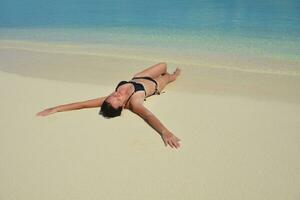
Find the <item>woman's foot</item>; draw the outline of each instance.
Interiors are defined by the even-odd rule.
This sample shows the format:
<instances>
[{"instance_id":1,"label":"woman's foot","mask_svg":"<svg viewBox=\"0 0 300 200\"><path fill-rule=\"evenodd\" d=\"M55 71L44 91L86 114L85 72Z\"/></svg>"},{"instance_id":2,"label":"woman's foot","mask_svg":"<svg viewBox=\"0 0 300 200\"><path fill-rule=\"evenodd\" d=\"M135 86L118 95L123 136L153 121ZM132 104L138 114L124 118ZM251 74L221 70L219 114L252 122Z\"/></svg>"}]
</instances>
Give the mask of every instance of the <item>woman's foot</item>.
<instances>
[{"instance_id":1,"label":"woman's foot","mask_svg":"<svg viewBox=\"0 0 300 200\"><path fill-rule=\"evenodd\" d=\"M179 68L175 68L177 69L173 72L174 73L170 75L170 82L175 81L180 74L181 74L181 70Z\"/></svg>"}]
</instances>

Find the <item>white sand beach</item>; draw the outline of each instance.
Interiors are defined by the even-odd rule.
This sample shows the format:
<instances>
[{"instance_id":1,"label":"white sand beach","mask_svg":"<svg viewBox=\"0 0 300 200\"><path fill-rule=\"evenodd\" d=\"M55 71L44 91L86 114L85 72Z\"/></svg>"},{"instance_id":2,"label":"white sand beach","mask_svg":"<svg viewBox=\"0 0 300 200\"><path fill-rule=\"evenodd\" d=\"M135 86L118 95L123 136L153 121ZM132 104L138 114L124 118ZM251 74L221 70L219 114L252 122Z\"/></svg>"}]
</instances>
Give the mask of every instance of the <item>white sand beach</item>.
<instances>
[{"instance_id":1,"label":"white sand beach","mask_svg":"<svg viewBox=\"0 0 300 200\"><path fill-rule=\"evenodd\" d=\"M139 56L133 57L115 55L107 51L95 55L84 53L74 47L63 47L47 44L35 44L28 42L24 48L24 43L2 41L0 47L0 92L1 101L0 124L0 200L41 200L68 199L85 200L90 199L121 200L164 200L168 199L177 200L190 199L223 200L297 200L300 196L300 77L296 75L260 73L238 70L232 70L210 67L197 67L181 61L161 60L156 57ZM176 82L167 87L164 94L148 98L145 104L173 133L181 139L181 148L177 150L165 147L159 135L142 120L128 111L124 111L122 117L108 120L98 115L99 108L60 113L45 117L35 117L36 113L48 107L68 103L90 99L109 94L120 80L129 80L134 73L160 61L168 62L171 71L180 66L183 74ZM71 49L72 53L63 48Z\"/></svg>"}]
</instances>

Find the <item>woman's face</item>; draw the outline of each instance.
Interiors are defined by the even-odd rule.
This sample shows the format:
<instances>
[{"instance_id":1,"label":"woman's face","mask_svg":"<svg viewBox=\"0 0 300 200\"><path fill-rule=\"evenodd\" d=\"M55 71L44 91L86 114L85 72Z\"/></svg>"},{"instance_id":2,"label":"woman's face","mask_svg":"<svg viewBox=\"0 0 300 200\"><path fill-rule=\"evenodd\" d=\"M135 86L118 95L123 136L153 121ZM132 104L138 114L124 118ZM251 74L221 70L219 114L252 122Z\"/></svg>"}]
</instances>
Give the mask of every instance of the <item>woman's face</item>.
<instances>
[{"instance_id":1,"label":"woman's face","mask_svg":"<svg viewBox=\"0 0 300 200\"><path fill-rule=\"evenodd\" d=\"M123 107L124 99L124 97L119 93L121 92L115 91L106 98L106 102L109 103L112 107L118 109L116 108Z\"/></svg>"}]
</instances>

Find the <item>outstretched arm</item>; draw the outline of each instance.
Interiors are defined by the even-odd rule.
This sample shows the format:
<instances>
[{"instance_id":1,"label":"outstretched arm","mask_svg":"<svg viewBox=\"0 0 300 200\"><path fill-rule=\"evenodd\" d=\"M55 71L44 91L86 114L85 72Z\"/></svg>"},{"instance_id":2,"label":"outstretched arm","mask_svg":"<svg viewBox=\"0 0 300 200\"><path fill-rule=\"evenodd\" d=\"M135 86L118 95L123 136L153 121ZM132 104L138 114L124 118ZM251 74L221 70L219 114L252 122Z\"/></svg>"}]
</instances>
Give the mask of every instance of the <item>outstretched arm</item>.
<instances>
[{"instance_id":1,"label":"outstretched arm","mask_svg":"<svg viewBox=\"0 0 300 200\"><path fill-rule=\"evenodd\" d=\"M38 116L45 116L56 113L57 112L69 111L73 110L89 108L100 107L105 99L107 97L102 97L98 98L85 101L73 103L62 105L61 105L46 109L36 114Z\"/></svg>"},{"instance_id":2,"label":"outstretched arm","mask_svg":"<svg viewBox=\"0 0 300 200\"><path fill-rule=\"evenodd\" d=\"M146 122L155 130L160 134L166 146L168 145L172 147L179 148L180 146L179 141L181 140L178 138L166 128L154 114L142 105L138 105L131 109L134 113L141 117Z\"/></svg>"}]
</instances>

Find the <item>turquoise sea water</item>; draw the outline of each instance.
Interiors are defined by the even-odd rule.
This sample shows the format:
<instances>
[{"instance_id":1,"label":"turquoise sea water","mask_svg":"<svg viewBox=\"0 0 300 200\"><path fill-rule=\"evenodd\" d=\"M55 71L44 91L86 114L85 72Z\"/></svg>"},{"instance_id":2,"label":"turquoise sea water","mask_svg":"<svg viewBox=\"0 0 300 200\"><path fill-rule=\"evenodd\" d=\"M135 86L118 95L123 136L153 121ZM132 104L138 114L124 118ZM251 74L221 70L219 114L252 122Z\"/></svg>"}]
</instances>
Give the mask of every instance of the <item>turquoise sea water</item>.
<instances>
[{"instance_id":1,"label":"turquoise sea water","mask_svg":"<svg viewBox=\"0 0 300 200\"><path fill-rule=\"evenodd\" d=\"M64 0L58 1L42 0L0 0L0 39L17 39L92 44L106 44L148 46L183 49L196 52L221 53L227 52L239 55L255 55L300 61L300 0L294 0L183 0L154 0L150 1L130 0Z\"/></svg>"}]
</instances>

